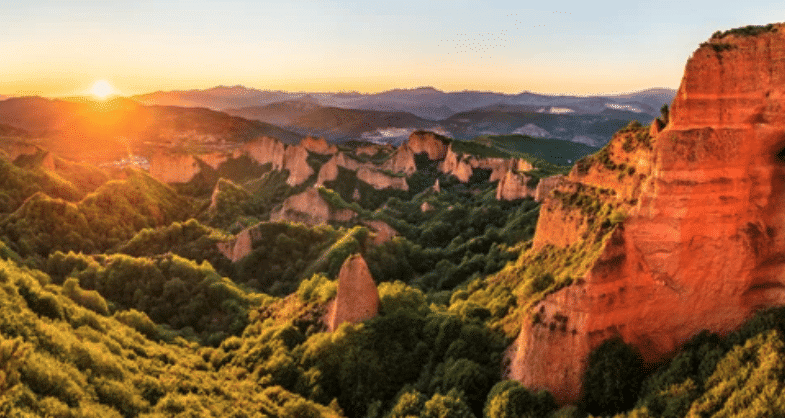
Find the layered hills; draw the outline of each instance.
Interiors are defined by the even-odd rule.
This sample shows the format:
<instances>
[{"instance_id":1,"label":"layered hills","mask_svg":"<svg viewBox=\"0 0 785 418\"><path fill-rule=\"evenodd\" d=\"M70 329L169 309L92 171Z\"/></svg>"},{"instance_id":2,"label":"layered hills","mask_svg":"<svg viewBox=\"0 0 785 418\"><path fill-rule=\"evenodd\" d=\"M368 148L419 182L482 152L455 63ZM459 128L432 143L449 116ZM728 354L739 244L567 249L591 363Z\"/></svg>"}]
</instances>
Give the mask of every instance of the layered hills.
<instances>
[{"instance_id":1,"label":"layered hills","mask_svg":"<svg viewBox=\"0 0 785 418\"><path fill-rule=\"evenodd\" d=\"M625 110L633 113L657 116L660 107L673 99L675 91L668 89L650 89L632 93L602 96L564 96L539 94L528 92L510 94L476 91L444 92L431 87L423 87L411 89L396 89L372 94L350 93L333 93L266 91L237 86L229 87L222 86L204 90L158 92L132 97L145 105L166 105L204 107L216 110L254 106L263 106L278 102L305 100L323 106L353 109L411 113L424 119L439 120L447 118L453 114L496 105L523 106L530 110L552 112L566 111L581 114L598 114L607 110Z\"/></svg>"},{"instance_id":2,"label":"layered hills","mask_svg":"<svg viewBox=\"0 0 785 418\"><path fill-rule=\"evenodd\" d=\"M134 101L126 99L116 99L103 102L87 101L78 102L30 97L6 99L0 103L0 123L12 129L23 130L40 145L68 158L96 162L103 162L115 160L131 155L146 155L156 146L185 148L218 147L224 143L242 142L263 135L271 135L287 142L297 142L301 137L296 134L268 124L230 116L223 113L200 108L161 106L143 106Z\"/></svg>"},{"instance_id":3,"label":"layered hills","mask_svg":"<svg viewBox=\"0 0 785 418\"><path fill-rule=\"evenodd\" d=\"M306 135L316 135L334 141L342 141L354 139L376 139L381 142L401 143L397 138L408 136L410 130L432 129L438 126L436 122L426 120L406 112L397 112L339 108L340 107L321 106L310 101L296 100L275 103L263 106L226 109L225 112L229 114L276 125Z\"/></svg>"}]
</instances>

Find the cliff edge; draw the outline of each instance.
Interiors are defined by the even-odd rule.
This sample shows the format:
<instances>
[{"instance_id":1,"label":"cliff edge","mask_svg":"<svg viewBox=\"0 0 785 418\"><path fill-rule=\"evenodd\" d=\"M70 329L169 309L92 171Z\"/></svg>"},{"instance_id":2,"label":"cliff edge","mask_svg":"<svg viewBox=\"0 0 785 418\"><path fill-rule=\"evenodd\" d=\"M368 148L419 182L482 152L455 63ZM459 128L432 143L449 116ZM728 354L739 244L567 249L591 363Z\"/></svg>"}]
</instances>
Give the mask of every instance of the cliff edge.
<instances>
[{"instance_id":1,"label":"cliff edge","mask_svg":"<svg viewBox=\"0 0 785 418\"><path fill-rule=\"evenodd\" d=\"M759 309L785 303L785 209L781 203L785 197L785 73L785 30L781 24L717 33L694 52L687 65L665 129L636 128L616 135L607 147L590 158L580 161L543 203L532 250L521 258L591 247L577 276L554 278L563 285L540 299L525 317L512 354L511 376L530 388L548 388L561 403L577 401L588 354L604 340L616 336L638 348L649 364L670 357L681 344L704 329L724 335L735 329Z\"/></svg>"}]
</instances>

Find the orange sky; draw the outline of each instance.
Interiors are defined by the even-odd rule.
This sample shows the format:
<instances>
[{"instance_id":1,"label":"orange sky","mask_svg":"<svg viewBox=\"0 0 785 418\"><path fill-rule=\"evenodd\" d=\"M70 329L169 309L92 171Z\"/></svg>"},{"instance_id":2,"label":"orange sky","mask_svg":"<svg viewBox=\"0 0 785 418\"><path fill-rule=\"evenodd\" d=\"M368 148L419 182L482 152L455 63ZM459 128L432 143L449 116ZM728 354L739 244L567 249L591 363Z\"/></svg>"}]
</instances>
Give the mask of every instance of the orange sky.
<instances>
[{"instance_id":1,"label":"orange sky","mask_svg":"<svg viewBox=\"0 0 785 418\"><path fill-rule=\"evenodd\" d=\"M0 6L0 19L5 22L0 32L0 94L60 96L84 94L96 80L106 79L124 95L163 90L196 89L239 84L258 89L298 91L347 91L376 92L390 89L432 86L445 91L488 90L509 93L525 91L576 94L627 92L652 87L677 87L686 61L692 51L715 31L752 23L761 24L784 14L781 3L766 1L747 3L651 1L550 2L534 7L515 1L424 0L368 1L303 0L287 2L247 1L224 2L203 0L185 2L89 1L11 1Z\"/></svg>"}]
</instances>

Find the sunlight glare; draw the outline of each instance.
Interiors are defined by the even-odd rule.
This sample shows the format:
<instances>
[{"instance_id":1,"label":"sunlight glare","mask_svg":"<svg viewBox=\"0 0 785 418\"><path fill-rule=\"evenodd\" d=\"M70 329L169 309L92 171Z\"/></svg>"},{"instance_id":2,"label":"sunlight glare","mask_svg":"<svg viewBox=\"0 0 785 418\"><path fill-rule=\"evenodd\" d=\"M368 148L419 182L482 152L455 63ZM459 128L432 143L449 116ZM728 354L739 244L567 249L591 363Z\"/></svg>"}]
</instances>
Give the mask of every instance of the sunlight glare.
<instances>
[{"instance_id":1,"label":"sunlight glare","mask_svg":"<svg viewBox=\"0 0 785 418\"><path fill-rule=\"evenodd\" d=\"M103 100L111 95L116 93L115 89L108 81L104 80L99 80L94 83L89 92L99 99Z\"/></svg>"}]
</instances>

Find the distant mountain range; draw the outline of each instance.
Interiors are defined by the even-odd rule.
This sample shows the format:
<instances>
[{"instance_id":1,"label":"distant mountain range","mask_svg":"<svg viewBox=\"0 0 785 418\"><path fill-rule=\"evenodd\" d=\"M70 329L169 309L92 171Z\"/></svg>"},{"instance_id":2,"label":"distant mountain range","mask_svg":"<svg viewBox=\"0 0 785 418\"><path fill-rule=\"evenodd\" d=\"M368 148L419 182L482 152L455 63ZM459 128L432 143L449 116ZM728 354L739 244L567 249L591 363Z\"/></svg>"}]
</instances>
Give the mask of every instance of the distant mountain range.
<instances>
[{"instance_id":1,"label":"distant mountain range","mask_svg":"<svg viewBox=\"0 0 785 418\"><path fill-rule=\"evenodd\" d=\"M332 141L360 140L399 145L415 130L427 130L458 139L470 139L477 136L519 134L533 137L563 139L596 147L604 145L616 131L634 118L646 124L659 114L660 107L674 98L675 90L651 89L635 93L611 96L558 96L529 93L511 94L472 91L444 92L431 88L399 89L373 94L347 93L298 93L256 90L240 86L219 87L203 90L159 92L102 102L79 98L56 100L37 97L11 98L0 101L0 124L5 125L0 133L15 136L27 135L52 141L57 138L60 153L66 154L88 144L91 151L115 153L132 145L197 146L242 141L261 136L271 136L287 143L296 143L305 135L320 136Z\"/></svg>"},{"instance_id":2,"label":"distant mountain range","mask_svg":"<svg viewBox=\"0 0 785 418\"><path fill-rule=\"evenodd\" d=\"M436 121L447 118L457 113L495 105L527 106L545 112L563 112L579 114L598 114L607 109L642 113L653 117L657 115L662 104L670 103L675 95L675 89L650 89L628 94L595 96L577 96L545 95L526 92L515 94L473 91L445 92L429 87L410 89L396 89L374 94L348 93L296 93L280 91L263 91L240 86L226 87L220 86L204 90L157 92L131 97L143 104L205 107L216 110L262 106L277 102L305 99L321 106L391 112L407 112L422 118Z\"/></svg>"},{"instance_id":3,"label":"distant mountain range","mask_svg":"<svg viewBox=\"0 0 785 418\"><path fill-rule=\"evenodd\" d=\"M239 86L202 90L159 92L132 97L141 103L152 105L200 106L278 126L302 135L321 136L333 141L356 139L399 145L412 131L426 129L459 139L470 139L479 135L519 134L568 140L599 147L609 140L615 131L634 119L647 123L660 114L661 105L670 103L675 95L673 89L651 89L629 94L603 96L564 96L529 93L511 94L473 91L443 92L430 87L411 89L398 89L372 94L348 93L299 93L257 90Z\"/></svg>"},{"instance_id":4,"label":"distant mountain range","mask_svg":"<svg viewBox=\"0 0 785 418\"><path fill-rule=\"evenodd\" d=\"M373 110L351 109L319 105L310 100L298 99L259 106L224 110L228 114L273 124L304 135L320 136L335 141L362 139L378 142L397 142L406 138L413 130L442 130L437 122L424 119L407 112L392 112Z\"/></svg>"}]
</instances>

